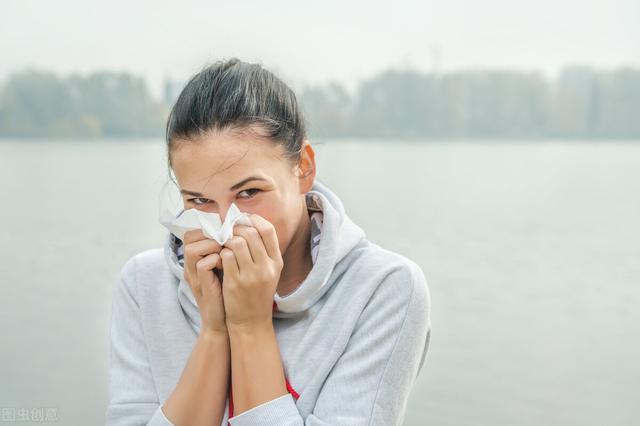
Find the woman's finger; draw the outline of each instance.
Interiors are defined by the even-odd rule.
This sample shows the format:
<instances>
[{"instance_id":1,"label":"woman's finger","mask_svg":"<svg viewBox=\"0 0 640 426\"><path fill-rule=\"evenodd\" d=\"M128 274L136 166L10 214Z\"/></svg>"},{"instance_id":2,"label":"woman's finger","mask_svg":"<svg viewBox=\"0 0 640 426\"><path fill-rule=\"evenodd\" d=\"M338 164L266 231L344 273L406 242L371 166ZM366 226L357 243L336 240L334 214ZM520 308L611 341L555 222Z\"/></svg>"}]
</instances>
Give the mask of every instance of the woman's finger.
<instances>
[{"instance_id":1,"label":"woman's finger","mask_svg":"<svg viewBox=\"0 0 640 426\"><path fill-rule=\"evenodd\" d=\"M255 214L251 214L250 220L261 236L264 246L269 257L273 260L277 260L281 258L280 250L277 235L274 226L268 221L259 215Z\"/></svg>"},{"instance_id":2,"label":"woman's finger","mask_svg":"<svg viewBox=\"0 0 640 426\"><path fill-rule=\"evenodd\" d=\"M225 276L233 276L236 280L239 275L239 267L233 250L224 246L220 253L219 253L222 259L224 274L225 272Z\"/></svg>"},{"instance_id":3,"label":"woman's finger","mask_svg":"<svg viewBox=\"0 0 640 426\"><path fill-rule=\"evenodd\" d=\"M185 255L187 247L191 247L195 254L203 256L215 252L219 252L222 247L217 241L206 237L201 229L194 229L196 230L191 230L185 233L182 240L185 248Z\"/></svg>"},{"instance_id":4,"label":"woman's finger","mask_svg":"<svg viewBox=\"0 0 640 426\"><path fill-rule=\"evenodd\" d=\"M211 289L212 285L218 283L218 279L217 275L212 271L220 261L220 256L218 253L214 253L201 258L196 264L196 268L198 276L197 280L200 284L201 290L203 293Z\"/></svg>"},{"instance_id":5,"label":"woman's finger","mask_svg":"<svg viewBox=\"0 0 640 426\"><path fill-rule=\"evenodd\" d=\"M197 241L189 244L184 247L184 259L185 269L188 270L191 274L195 273L195 263L204 257L212 253L219 253L222 248L217 241L209 239Z\"/></svg>"},{"instance_id":6,"label":"woman's finger","mask_svg":"<svg viewBox=\"0 0 640 426\"><path fill-rule=\"evenodd\" d=\"M250 253L247 241L242 236L234 235L225 243L225 247L233 250L238 266L240 272L242 272L243 265L250 267L254 262Z\"/></svg>"},{"instance_id":7,"label":"woman's finger","mask_svg":"<svg viewBox=\"0 0 640 426\"><path fill-rule=\"evenodd\" d=\"M199 240L194 239L199 237L197 233L193 233L184 241L192 241L184 245L184 272L185 278L191 287L194 294L201 294L201 287L198 281L198 272L196 267L196 263L211 253L218 253L222 248L217 241L206 238Z\"/></svg>"},{"instance_id":8,"label":"woman's finger","mask_svg":"<svg viewBox=\"0 0 640 426\"><path fill-rule=\"evenodd\" d=\"M252 260L253 258L253 263L258 264L264 264L269 257L261 237L257 229L252 226L240 225L236 225L234 228L234 234L243 237L247 243Z\"/></svg>"}]
</instances>

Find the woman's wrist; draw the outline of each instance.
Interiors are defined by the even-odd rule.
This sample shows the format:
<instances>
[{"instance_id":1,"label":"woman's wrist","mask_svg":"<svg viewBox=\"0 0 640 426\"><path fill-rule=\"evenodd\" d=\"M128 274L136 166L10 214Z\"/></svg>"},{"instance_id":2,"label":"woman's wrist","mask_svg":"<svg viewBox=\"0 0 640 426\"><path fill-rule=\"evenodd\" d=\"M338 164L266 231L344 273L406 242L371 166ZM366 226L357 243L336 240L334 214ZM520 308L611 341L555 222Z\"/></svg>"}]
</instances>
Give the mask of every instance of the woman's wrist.
<instances>
[{"instance_id":1,"label":"woman's wrist","mask_svg":"<svg viewBox=\"0 0 640 426\"><path fill-rule=\"evenodd\" d=\"M274 332L273 326L273 322L271 318L262 322L249 324L235 324L227 321L227 329L229 337L234 336L245 336L250 337L258 335L270 334Z\"/></svg>"},{"instance_id":2,"label":"woman's wrist","mask_svg":"<svg viewBox=\"0 0 640 426\"><path fill-rule=\"evenodd\" d=\"M219 329L213 329L205 328L201 329L200 333L198 338L204 342L213 344L228 343L229 339L228 331L226 327Z\"/></svg>"}]
</instances>

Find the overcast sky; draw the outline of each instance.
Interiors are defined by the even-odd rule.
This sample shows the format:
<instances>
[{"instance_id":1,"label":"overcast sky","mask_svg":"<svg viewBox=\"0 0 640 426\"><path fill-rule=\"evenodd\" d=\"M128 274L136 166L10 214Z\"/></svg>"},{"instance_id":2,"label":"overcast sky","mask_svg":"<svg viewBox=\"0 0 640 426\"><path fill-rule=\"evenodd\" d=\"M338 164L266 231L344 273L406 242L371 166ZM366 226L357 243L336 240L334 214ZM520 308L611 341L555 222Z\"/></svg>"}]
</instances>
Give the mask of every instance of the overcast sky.
<instances>
[{"instance_id":1,"label":"overcast sky","mask_svg":"<svg viewBox=\"0 0 640 426\"><path fill-rule=\"evenodd\" d=\"M392 66L411 66L426 71L436 66L442 71L466 68L497 68L536 69L553 76L560 67L569 64L587 64L604 68L640 64L640 0L551 0L519 1L515 0L371 1L326 0L313 2L301 0L271 1L243 0L211 1L185 0L166 2L157 1L25 0L0 0L0 78L29 66L48 69L60 73L92 71L98 69L125 70L144 75L156 92L165 77L184 79L207 63L232 56L261 63L295 86L336 79L353 88L360 80Z\"/></svg>"}]
</instances>

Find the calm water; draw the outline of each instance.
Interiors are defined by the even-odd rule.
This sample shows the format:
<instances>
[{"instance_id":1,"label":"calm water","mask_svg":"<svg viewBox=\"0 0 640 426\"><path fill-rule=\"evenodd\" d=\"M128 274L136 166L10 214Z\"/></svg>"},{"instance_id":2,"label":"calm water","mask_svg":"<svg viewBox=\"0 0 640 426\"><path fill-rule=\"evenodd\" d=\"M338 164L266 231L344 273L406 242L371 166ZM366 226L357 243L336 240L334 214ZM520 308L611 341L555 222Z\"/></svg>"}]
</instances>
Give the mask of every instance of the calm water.
<instances>
[{"instance_id":1,"label":"calm water","mask_svg":"<svg viewBox=\"0 0 640 426\"><path fill-rule=\"evenodd\" d=\"M640 143L486 143L401 143L334 141L316 145L319 177L341 196L351 217L362 226L372 241L414 259L424 270L431 290L433 334L426 363L409 401L405 425L640 425ZM0 142L1 222L5 227L0 248L0 338L0 407L17 410L54 406L60 425L103 424L107 398L108 334L111 294L123 263L137 252L161 245L165 230L157 222L157 193L167 177L162 141L20 142Z\"/></svg>"}]
</instances>

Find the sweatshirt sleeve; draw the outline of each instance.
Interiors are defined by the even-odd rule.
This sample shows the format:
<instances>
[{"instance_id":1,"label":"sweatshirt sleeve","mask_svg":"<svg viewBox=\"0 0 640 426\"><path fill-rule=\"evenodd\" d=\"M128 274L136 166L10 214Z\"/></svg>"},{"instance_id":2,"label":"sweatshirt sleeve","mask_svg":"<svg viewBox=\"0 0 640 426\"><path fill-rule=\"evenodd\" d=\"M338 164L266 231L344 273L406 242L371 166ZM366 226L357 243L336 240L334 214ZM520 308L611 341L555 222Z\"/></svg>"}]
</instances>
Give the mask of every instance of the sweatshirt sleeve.
<instances>
[{"instance_id":1,"label":"sweatshirt sleeve","mask_svg":"<svg viewBox=\"0 0 640 426\"><path fill-rule=\"evenodd\" d=\"M136 260L135 256L126 262L121 271L119 281L114 291L112 304L110 338L111 349L110 354L109 377L109 402L106 414L106 426L130 426L139 425L162 426L175 426L165 416L160 405L150 369L143 332L139 306L137 301L135 284Z\"/></svg>"},{"instance_id":2,"label":"sweatshirt sleeve","mask_svg":"<svg viewBox=\"0 0 640 426\"><path fill-rule=\"evenodd\" d=\"M417 264L409 260L404 267L394 270L382 281L363 310L345 350L327 378L318 396L313 412L303 419L291 394L287 394L255 407L229 419L231 426L255 426L269 424L288 426L329 426L333 425L374 426L387 426L402 425L411 388L423 366L428 348L431 332L430 309L430 296L425 276Z\"/></svg>"}]
</instances>

